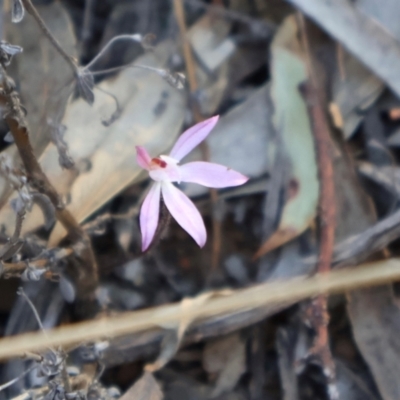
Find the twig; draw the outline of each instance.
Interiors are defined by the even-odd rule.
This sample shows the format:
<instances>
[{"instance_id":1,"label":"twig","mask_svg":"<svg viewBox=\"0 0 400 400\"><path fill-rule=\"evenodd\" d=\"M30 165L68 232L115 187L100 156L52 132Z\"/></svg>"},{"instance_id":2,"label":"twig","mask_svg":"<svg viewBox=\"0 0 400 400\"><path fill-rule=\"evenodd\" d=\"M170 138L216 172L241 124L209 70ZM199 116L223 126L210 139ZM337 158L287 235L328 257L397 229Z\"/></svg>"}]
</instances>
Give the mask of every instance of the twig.
<instances>
[{"instance_id":1,"label":"twig","mask_svg":"<svg viewBox=\"0 0 400 400\"><path fill-rule=\"evenodd\" d=\"M198 89L198 84L197 80L195 63L191 47L187 35L187 29L185 19L185 14L182 0L173 0L175 14L178 24L182 41L183 52L191 96L190 102L194 118L197 123L201 122L204 119L202 115L198 104L193 98ZM212 260L211 264L213 269L215 270L219 263L221 248L221 231L222 225L220 220L216 218L213 211L213 237ZM207 143L203 141L200 146L202 157L205 161L209 160L209 149ZM214 189L210 188L209 191L214 210L214 212L218 201L218 192Z\"/></svg>"},{"instance_id":2,"label":"twig","mask_svg":"<svg viewBox=\"0 0 400 400\"><path fill-rule=\"evenodd\" d=\"M0 249L0 260L6 260L12 257L22 247L23 241L19 239L21 234L22 226L26 212L24 208L18 212L17 212L14 232L12 236L3 248ZM2 267L0 270L0 276L3 270Z\"/></svg>"},{"instance_id":3,"label":"twig","mask_svg":"<svg viewBox=\"0 0 400 400\"><path fill-rule=\"evenodd\" d=\"M45 270L54 260L57 261L67 257L71 256L75 251L73 247L67 248L62 248L50 250L51 254L49 255L43 255L36 259L25 260L13 263L3 263L1 269L0 273L0 277L5 279L15 277L21 277L21 276L29 266L30 267L39 270ZM49 277L53 278L53 274Z\"/></svg>"},{"instance_id":4,"label":"twig","mask_svg":"<svg viewBox=\"0 0 400 400\"><path fill-rule=\"evenodd\" d=\"M231 333L253 325L295 304L295 300L267 305L260 308L250 308L246 310L229 312L218 316L204 319L194 324L185 337L184 344L188 345L211 338ZM384 247L392 240L399 237L400 221L400 211L391 218L389 217L377 223L363 233L342 241L335 246L335 253L340 261L339 267L354 265L355 261L364 260L372 254ZM165 333L160 329L150 329L144 332L139 332L110 340L109 345L102 353L102 365L108 368L124 363L138 361L159 354L160 345ZM317 259L309 257L302 260L309 265L309 271L313 270ZM128 210L127 214L111 215L111 217L122 218L132 218L132 212ZM28 353L24 355L29 358L34 358L33 354ZM379 249L375 247L378 242Z\"/></svg>"},{"instance_id":5,"label":"twig","mask_svg":"<svg viewBox=\"0 0 400 400\"><path fill-rule=\"evenodd\" d=\"M22 226L26 214L26 210L24 209L23 209L18 212L17 213L16 223L14 232L10 240L10 242L11 242L15 243L19 238L21 234Z\"/></svg>"},{"instance_id":6,"label":"twig","mask_svg":"<svg viewBox=\"0 0 400 400\"><path fill-rule=\"evenodd\" d=\"M323 274L319 273L311 277L300 277L281 282L270 282L243 289L215 291L209 300L195 308L190 308L191 318L195 321L273 305L290 304L319 294L340 293L364 287L376 286L400 280L400 259L390 259L346 270L333 271ZM50 346L70 346L81 343L94 341L108 337L115 337L165 326L179 326L181 319L185 317L180 302L148 309L126 313L116 316L74 324L57 328L47 331L47 338L41 333L29 333L0 339L0 360L19 356L27 352L44 350Z\"/></svg>"},{"instance_id":7,"label":"twig","mask_svg":"<svg viewBox=\"0 0 400 400\"><path fill-rule=\"evenodd\" d=\"M333 266L336 267L355 265L362 262L372 255L384 249L392 242L400 237L400 210L398 210L376 223L359 234L351 236L336 245L334 253Z\"/></svg>"},{"instance_id":8,"label":"twig","mask_svg":"<svg viewBox=\"0 0 400 400\"><path fill-rule=\"evenodd\" d=\"M336 212L334 178L331 151L331 141L326 117L321 105L323 97L320 92L320 85L313 64L313 58L308 39L304 18L299 12L298 19L303 47L306 57L309 79L305 85L303 92L313 129L316 147L320 186L319 205L319 215L320 237L319 259L317 265L318 272L324 274L329 273L333 254L335 236ZM338 399L338 392L336 386L335 366L329 346L329 336L328 332L329 316L327 309L327 297L320 294L312 303L310 312L311 322L317 334L312 353L319 357L322 363L322 369L328 381L328 394L332 400Z\"/></svg>"},{"instance_id":9,"label":"twig","mask_svg":"<svg viewBox=\"0 0 400 400\"><path fill-rule=\"evenodd\" d=\"M98 279L96 262L89 238L74 217L68 210L63 203L61 198L44 173L39 163L34 154L30 140L27 125L18 94L14 89L12 82L8 76L4 67L0 65L0 72L3 87L0 93L0 103L7 111L5 120L11 132L25 168L28 179L31 185L49 198L56 211L56 217L67 231L70 239L73 243L82 242L86 251L82 251L83 267L82 276L76 280L78 298L86 299L90 298L94 298L94 292L97 286Z\"/></svg>"},{"instance_id":10,"label":"twig","mask_svg":"<svg viewBox=\"0 0 400 400\"><path fill-rule=\"evenodd\" d=\"M196 73L195 63L191 47L187 35L187 29L185 19L185 14L183 6L182 0L173 0L174 11L175 15L179 28L182 44L183 54L185 62L189 86L191 94L195 93L198 89L198 84L197 80ZM198 107L198 104L191 99L194 116L196 122L200 122L203 119Z\"/></svg>"}]
</instances>

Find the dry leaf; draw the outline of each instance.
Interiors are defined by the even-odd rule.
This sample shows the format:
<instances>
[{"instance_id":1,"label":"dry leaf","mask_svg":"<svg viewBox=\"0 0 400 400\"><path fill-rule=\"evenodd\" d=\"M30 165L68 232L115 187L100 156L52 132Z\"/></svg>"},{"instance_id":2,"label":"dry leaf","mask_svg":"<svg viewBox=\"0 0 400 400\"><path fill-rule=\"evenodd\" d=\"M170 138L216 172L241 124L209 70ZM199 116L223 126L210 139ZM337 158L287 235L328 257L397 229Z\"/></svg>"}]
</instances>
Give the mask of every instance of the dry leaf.
<instances>
[{"instance_id":1,"label":"dry leaf","mask_svg":"<svg viewBox=\"0 0 400 400\"><path fill-rule=\"evenodd\" d=\"M364 118L364 114L362 111L367 110L376 100L380 95L384 89L384 83L377 77L356 58L341 46L337 52L338 63L344 71L341 73L340 68L337 68L334 75L331 80L333 103L337 108L336 110L330 109L335 126L341 129L345 138L350 138Z\"/></svg>"},{"instance_id":2,"label":"dry leaf","mask_svg":"<svg viewBox=\"0 0 400 400\"><path fill-rule=\"evenodd\" d=\"M287 192L287 197L277 231L272 234L256 253L255 257L259 257L289 241L301 234L308 228L316 215L319 192L319 186L313 135L307 109L304 100L299 91L299 85L309 78L304 54L302 52L298 34L298 30L295 17L291 16L287 18L277 33L271 47L272 57L272 74L271 97L273 101L275 110L273 118L274 127L282 137L285 152L291 164L291 169Z\"/></svg>"},{"instance_id":3,"label":"dry leaf","mask_svg":"<svg viewBox=\"0 0 400 400\"><path fill-rule=\"evenodd\" d=\"M164 396L158 383L150 372L145 372L141 378L126 392L120 398L120 400L162 400Z\"/></svg>"},{"instance_id":4,"label":"dry leaf","mask_svg":"<svg viewBox=\"0 0 400 400\"><path fill-rule=\"evenodd\" d=\"M372 13L370 18L365 11L359 10L356 6L347 0L336 0L333 2L329 0L287 0L292 4L297 7L326 30L330 34L343 44L343 45L378 76L398 95L400 94L400 79L397 66L400 64L400 45L398 41L389 31L382 21L375 21L376 16L376 12ZM378 7L378 9L384 9L391 10L391 7ZM374 1L376 10L377 3ZM393 26L398 25L397 21Z\"/></svg>"}]
</instances>

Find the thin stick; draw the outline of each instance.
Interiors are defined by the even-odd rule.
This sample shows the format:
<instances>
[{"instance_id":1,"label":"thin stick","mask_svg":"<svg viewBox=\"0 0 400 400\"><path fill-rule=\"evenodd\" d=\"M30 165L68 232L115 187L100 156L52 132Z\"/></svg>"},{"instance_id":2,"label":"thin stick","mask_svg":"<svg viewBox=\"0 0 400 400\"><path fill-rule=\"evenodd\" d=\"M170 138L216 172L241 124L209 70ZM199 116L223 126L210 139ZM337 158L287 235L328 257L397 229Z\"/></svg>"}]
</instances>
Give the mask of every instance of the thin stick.
<instances>
[{"instance_id":1,"label":"thin stick","mask_svg":"<svg viewBox=\"0 0 400 400\"><path fill-rule=\"evenodd\" d=\"M13 263L3 263L2 268L0 272L0 277L5 279L13 277L20 277L23 273L29 266L32 268L40 270L46 269L50 263L49 257L43 256L37 259L29 260L25 260ZM50 257L60 260L67 257L72 255L74 253L74 249L72 247L68 248L61 248L57 249Z\"/></svg>"},{"instance_id":2,"label":"thin stick","mask_svg":"<svg viewBox=\"0 0 400 400\"><path fill-rule=\"evenodd\" d=\"M174 9L175 15L179 28L181 39L182 41L183 53L186 65L187 75L190 89L191 93L195 93L198 89L198 85L197 81L195 64L194 59L189 41L187 37L187 29L185 19L185 14L183 6L182 0L173 0ZM201 120L202 116L200 114L197 109L198 115L195 115L195 119Z\"/></svg>"},{"instance_id":3,"label":"thin stick","mask_svg":"<svg viewBox=\"0 0 400 400\"><path fill-rule=\"evenodd\" d=\"M400 280L400 259L391 259L365 265L361 267L344 270L335 271L310 277L300 277L285 281L264 283L240 290L216 291L210 299L202 304L186 310L194 320L210 318L268 306L295 302L321 294L338 293L360 288L380 285ZM176 303L144 310L126 313L116 316L93 320L61 327L47 331L47 338L41 333L29 333L11 337L7 337L0 340L0 360L19 356L27 352L39 351L52 346L70 346L85 342L101 340L106 337L110 338L164 326L177 326L185 315L180 303Z\"/></svg>"},{"instance_id":4,"label":"thin stick","mask_svg":"<svg viewBox=\"0 0 400 400\"><path fill-rule=\"evenodd\" d=\"M305 86L304 95L313 129L316 148L320 187L319 202L319 216L320 236L319 259L317 265L318 273L329 273L334 249L336 218L335 192L331 142L329 130L322 104L323 97L320 93L320 86L314 66L314 62L307 34L306 24L302 15L298 13L298 19L300 28L302 44L306 57L309 79ZM320 295L311 303L310 318L317 335L312 352L321 359L324 373L328 381L328 394L332 400L338 399L338 392L336 386L336 379L335 366L329 345L329 335L328 331L329 317L327 310L327 296Z\"/></svg>"}]
</instances>

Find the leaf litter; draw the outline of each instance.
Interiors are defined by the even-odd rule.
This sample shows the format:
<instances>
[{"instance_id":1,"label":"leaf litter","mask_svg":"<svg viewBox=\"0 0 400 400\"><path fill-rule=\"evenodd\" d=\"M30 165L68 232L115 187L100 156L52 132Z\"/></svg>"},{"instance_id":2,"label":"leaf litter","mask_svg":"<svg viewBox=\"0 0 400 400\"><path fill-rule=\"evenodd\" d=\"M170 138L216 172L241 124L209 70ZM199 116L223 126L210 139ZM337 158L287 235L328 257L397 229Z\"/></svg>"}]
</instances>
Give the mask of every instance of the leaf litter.
<instances>
[{"instance_id":1,"label":"leaf litter","mask_svg":"<svg viewBox=\"0 0 400 400\"><path fill-rule=\"evenodd\" d=\"M396 66L399 56L398 1L389 1L383 6L369 0L345 1L288 0L223 2L216 0L135 1L13 1L3 2L4 40L0 44L1 105L0 244L1 248L0 357L0 399L229 399L333 399L342 398L395 399L400 392L396 373L399 369L398 246L400 231L398 175L399 85ZM136 162L135 146L144 146L154 159L169 152L183 130L219 114L218 124L203 144L182 162L216 162L251 178L244 186L213 191L183 182L176 184L195 204L205 222L208 240L202 250L169 216L166 206L160 202L159 222L150 248L142 254L139 213L150 183ZM329 149L325 156L333 162L333 177L321 170L324 159L315 140L320 132L311 110L316 106L304 90L311 81L318 92L318 106L328 123ZM322 223L333 208L336 213L335 245L329 273L315 273L325 232L333 230ZM309 300L324 294L330 321L324 339L332 354L331 365L316 350L325 314ZM318 203L326 185L334 185L334 196L320 208Z\"/></svg>"}]
</instances>

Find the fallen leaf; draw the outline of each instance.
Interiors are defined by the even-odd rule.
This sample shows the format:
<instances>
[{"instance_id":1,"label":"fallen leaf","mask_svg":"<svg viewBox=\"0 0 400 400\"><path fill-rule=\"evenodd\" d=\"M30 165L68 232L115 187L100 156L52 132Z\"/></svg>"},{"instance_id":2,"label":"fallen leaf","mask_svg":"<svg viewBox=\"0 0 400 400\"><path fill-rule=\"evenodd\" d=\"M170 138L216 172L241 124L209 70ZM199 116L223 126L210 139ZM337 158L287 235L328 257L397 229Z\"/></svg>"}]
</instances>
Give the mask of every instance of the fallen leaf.
<instances>
[{"instance_id":1,"label":"fallen leaf","mask_svg":"<svg viewBox=\"0 0 400 400\"><path fill-rule=\"evenodd\" d=\"M347 51L341 46L337 52L337 64L341 64L341 68L337 67L331 79L331 83L333 101L337 111L330 109L335 126L341 129L345 139L349 139L355 131L364 117L363 111L368 109L377 99L384 89L384 85L382 81L368 69L355 57ZM343 72L339 71L343 68Z\"/></svg>"},{"instance_id":2,"label":"fallen leaf","mask_svg":"<svg viewBox=\"0 0 400 400\"><path fill-rule=\"evenodd\" d=\"M304 100L299 91L299 85L305 81L308 77L305 59L301 49L295 17L291 16L287 18L277 33L271 46L272 60L272 78L271 95L274 105L273 123L276 130L282 137L285 152L291 164L291 169L287 187L287 199L283 209L278 229L272 234L256 253L255 258L259 257L289 241L301 234L308 228L316 215L319 192L319 186L313 136L308 113Z\"/></svg>"},{"instance_id":3,"label":"fallen leaf","mask_svg":"<svg viewBox=\"0 0 400 400\"><path fill-rule=\"evenodd\" d=\"M164 396L160 387L158 383L150 372L145 372L141 378L126 392L120 398L120 400L162 400Z\"/></svg>"}]
</instances>

